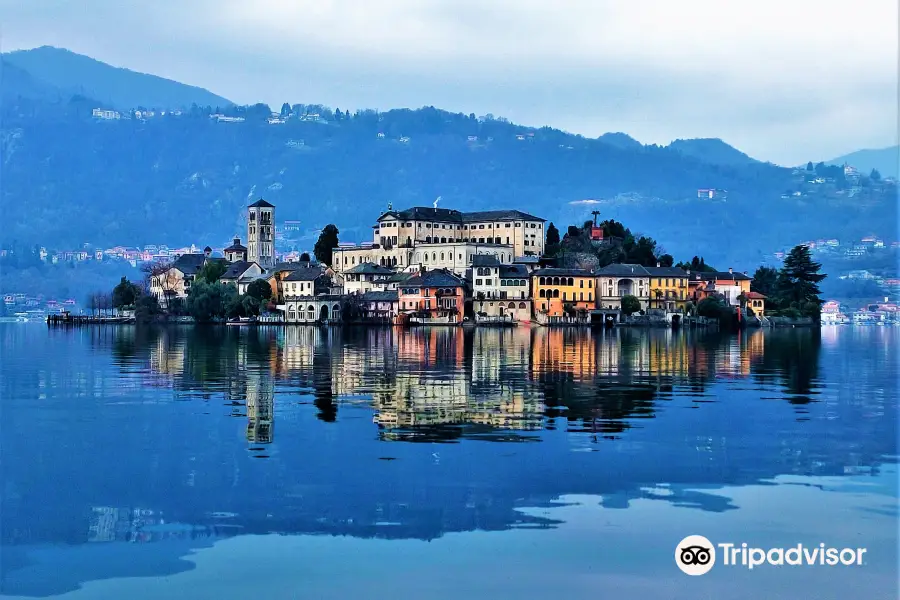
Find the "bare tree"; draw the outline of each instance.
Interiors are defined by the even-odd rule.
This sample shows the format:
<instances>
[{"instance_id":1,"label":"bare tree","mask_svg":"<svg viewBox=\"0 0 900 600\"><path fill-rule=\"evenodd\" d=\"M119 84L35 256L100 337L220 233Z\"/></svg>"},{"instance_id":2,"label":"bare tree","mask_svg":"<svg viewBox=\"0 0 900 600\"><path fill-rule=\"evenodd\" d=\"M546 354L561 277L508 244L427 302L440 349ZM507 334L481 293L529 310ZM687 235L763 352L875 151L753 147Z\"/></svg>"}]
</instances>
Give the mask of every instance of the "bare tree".
<instances>
[{"instance_id":1,"label":"bare tree","mask_svg":"<svg viewBox=\"0 0 900 600\"><path fill-rule=\"evenodd\" d=\"M144 274L144 285L146 290L158 296L158 301L163 310L168 310L169 298L175 291L177 283L177 279L172 271L173 261L162 260L143 264L141 270Z\"/></svg>"}]
</instances>

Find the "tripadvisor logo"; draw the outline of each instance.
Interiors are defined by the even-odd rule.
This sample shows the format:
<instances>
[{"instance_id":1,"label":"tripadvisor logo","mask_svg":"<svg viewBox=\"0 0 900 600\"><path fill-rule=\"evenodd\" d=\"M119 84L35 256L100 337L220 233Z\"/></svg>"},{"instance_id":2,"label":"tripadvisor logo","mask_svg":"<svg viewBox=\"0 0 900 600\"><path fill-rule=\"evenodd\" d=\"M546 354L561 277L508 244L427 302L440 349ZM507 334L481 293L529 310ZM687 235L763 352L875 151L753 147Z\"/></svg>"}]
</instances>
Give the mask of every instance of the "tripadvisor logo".
<instances>
[{"instance_id":1,"label":"tripadvisor logo","mask_svg":"<svg viewBox=\"0 0 900 600\"><path fill-rule=\"evenodd\" d=\"M858 566L863 564L863 556L867 552L867 548L842 548L826 547L824 542L812 547L801 544L786 548L779 547L766 549L751 547L746 544L725 543L713 544L708 538L698 535L690 535L679 542L675 550L675 563L685 573L692 576L705 575L716 564L718 555L723 566L741 566L751 570L762 565L779 566Z\"/></svg>"}]
</instances>

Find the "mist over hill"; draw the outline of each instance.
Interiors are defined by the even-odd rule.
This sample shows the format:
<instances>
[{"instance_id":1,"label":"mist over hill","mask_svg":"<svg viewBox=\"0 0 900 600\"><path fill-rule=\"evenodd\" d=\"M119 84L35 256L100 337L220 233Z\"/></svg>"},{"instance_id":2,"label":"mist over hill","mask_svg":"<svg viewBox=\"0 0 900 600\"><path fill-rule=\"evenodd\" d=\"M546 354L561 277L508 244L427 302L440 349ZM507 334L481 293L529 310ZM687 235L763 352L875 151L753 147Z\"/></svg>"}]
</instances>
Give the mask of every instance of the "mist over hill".
<instances>
[{"instance_id":1,"label":"mist over hill","mask_svg":"<svg viewBox=\"0 0 900 600\"><path fill-rule=\"evenodd\" d=\"M650 235L678 259L699 254L721 267L752 268L775 250L807 239L870 235L895 236L896 192L872 193L853 198L817 191L789 194L803 186L791 170L754 160L719 140L682 140L668 147L643 145L621 132L590 139L546 127L532 128L489 117L451 113L434 108L347 112L318 105L283 106L284 122L271 122L268 106L208 105L146 119L97 120L90 117L104 88L93 81L77 87L92 94L69 93L27 72L18 62L15 75L23 93L8 94L3 104L0 139L3 161L4 242L59 247L125 244L220 244L244 232L244 206L262 196L276 205L276 220L300 220L309 248L318 229L328 223L338 224L343 242L370 240L373 220L391 204L396 208L430 204L441 196L440 206L466 210L515 208L544 217L561 227L588 219L592 210L624 222L634 231ZM712 200L697 197L701 187L728 191ZM159 107L136 91L127 100L135 105ZM224 114L241 122L228 122L210 116L217 108Z\"/></svg>"}]
</instances>

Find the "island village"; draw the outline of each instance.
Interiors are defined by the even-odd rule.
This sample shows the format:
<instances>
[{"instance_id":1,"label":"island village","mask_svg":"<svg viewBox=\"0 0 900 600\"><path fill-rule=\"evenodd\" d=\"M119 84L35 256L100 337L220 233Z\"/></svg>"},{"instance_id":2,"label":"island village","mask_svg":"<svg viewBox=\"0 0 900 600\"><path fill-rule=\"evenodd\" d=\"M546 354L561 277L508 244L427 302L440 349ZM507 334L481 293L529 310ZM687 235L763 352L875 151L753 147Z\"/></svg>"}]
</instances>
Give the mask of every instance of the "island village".
<instances>
[{"instance_id":1,"label":"island village","mask_svg":"<svg viewBox=\"0 0 900 600\"><path fill-rule=\"evenodd\" d=\"M185 253L150 274L149 291L164 312L185 302L207 265L219 264L218 282L234 286L240 296L262 288L265 309L252 317L230 317L230 323L265 322L292 324L380 323L404 325L460 325L464 323L507 326L523 323L542 325L583 325L648 324L670 326L707 321L695 315L694 306L713 295L749 325L766 325L765 296L750 290L751 276L731 270L693 273L688 269L662 265L614 264L596 269L558 267L555 258L545 256L547 229L545 219L515 209L469 212L434 206L395 210L390 205L373 226L371 243L341 244L334 238L329 261L313 261L307 253L277 262L275 248L276 206L261 198L246 208L246 246L239 236L217 256L208 245L203 252ZM610 244L594 215L593 224L585 224L592 245Z\"/></svg>"}]
</instances>

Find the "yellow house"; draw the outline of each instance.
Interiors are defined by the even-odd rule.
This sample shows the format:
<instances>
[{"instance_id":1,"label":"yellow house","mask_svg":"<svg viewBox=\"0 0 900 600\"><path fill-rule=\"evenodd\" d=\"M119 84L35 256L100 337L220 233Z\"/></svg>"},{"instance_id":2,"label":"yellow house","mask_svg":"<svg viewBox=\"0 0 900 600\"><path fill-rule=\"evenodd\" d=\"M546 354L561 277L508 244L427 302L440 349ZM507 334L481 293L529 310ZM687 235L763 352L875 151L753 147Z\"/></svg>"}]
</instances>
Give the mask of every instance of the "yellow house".
<instances>
[{"instance_id":1,"label":"yellow house","mask_svg":"<svg viewBox=\"0 0 900 600\"><path fill-rule=\"evenodd\" d=\"M596 297L594 287L595 275L590 271L579 269L544 268L532 272L532 295L535 312L544 314L548 316L566 316L565 308L569 307L575 310L591 310L595 308Z\"/></svg>"},{"instance_id":2,"label":"yellow house","mask_svg":"<svg viewBox=\"0 0 900 600\"><path fill-rule=\"evenodd\" d=\"M752 291L750 291L743 294L746 298L746 306L752 310L754 315L761 318L765 316L765 304L766 296L760 293Z\"/></svg>"},{"instance_id":3,"label":"yellow house","mask_svg":"<svg viewBox=\"0 0 900 600\"><path fill-rule=\"evenodd\" d=\"M682 312L688 300L688 280L689 276L687 272L677 267L661 267L657 262L657 267L644 267L650 277L649 308L665 310L667 312Z\"/></svg>"}]
</instances>

